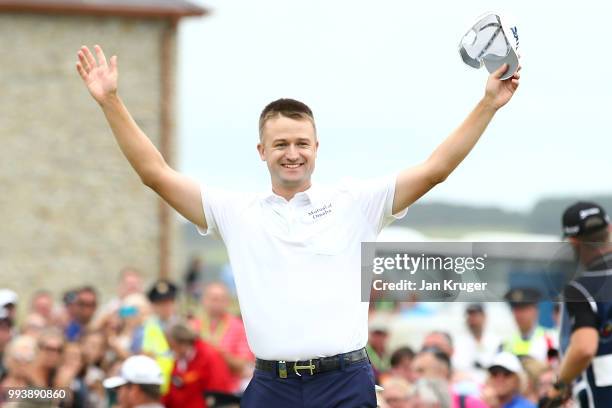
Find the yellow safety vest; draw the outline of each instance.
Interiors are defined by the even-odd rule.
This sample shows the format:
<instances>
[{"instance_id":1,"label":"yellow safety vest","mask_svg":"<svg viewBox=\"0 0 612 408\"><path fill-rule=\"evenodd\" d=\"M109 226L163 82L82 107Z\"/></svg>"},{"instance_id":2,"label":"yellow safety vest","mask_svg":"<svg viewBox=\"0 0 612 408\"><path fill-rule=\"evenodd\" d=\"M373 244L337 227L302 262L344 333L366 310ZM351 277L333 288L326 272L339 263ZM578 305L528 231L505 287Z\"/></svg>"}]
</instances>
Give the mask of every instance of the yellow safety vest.
<instances>
[{"instance_id":1,"label":"yellow safety vest","mask_svg":"<svg viewBox=\"0 0 612 408\"><path fill-rule=\"evenodd\" d=\"M170 383L170 379L174 363L169 345L159 322L156 318L152 317L145 321L143 337L142 352L153 356L156 360L161 369L163 375L164 381L161 388L162 396L168 392Z\"/></svg>"},{"instance_id":2,"label":"yellow safety vest","mask_svg":"<svg viewBox=\"0 0 612 408\"><path fill-rule=\"evenodd\" d=\"M533 335L530 338L526 340L521 337L520 333L515 333L508 342L507 341L504 347L504 350L512 353L518 356L529 355L532 345L536 341L542 341L539 339L546 337L545 330L541 327L537 327L534 331ZM547 343L547 347L550 348L548 345Z\"/></svg>"}]
</instances>

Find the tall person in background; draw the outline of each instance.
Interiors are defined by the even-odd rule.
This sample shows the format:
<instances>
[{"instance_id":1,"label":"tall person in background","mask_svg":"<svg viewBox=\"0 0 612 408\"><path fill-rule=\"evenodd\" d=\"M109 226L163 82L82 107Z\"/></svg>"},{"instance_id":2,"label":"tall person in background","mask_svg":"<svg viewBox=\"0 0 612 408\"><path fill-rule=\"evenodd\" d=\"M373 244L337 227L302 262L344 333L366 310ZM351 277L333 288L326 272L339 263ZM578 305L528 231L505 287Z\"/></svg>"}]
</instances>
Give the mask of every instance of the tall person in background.
<instances>
[{"instance_id":1,"label":"tall person in background","mask_svg":"<svg viewBox=\"0 0 612 408\"><path fill-rule=\"evenodd\" d=\"M160 153L134 121L117 92L118 67L116 55L107 60L101 48L95 46L96 58L86 46L78 52L77 70L94 99L99 103L122 151L143 182L204 233L215 233L225 241L233 271L249 344L256 357L256 371L241 401L244 407L280 407L325 406L375 407L376 403L373 372L364 348L368 337L368 303L361 301L361 242L374 241L382 228L403 215L408 207L436 185L445 180L473 148L497 111L511 99L519 85L519 71L506 81L500 79L508 67L504 65L489 77L483 97L461 125L422 163L387 177L328 186L311 184L319 144L313 113L307 105L292 99L280 99L266 106L260 116L258 152L270 172L271 190L260 194L232 192L200 184L170 168ZM201 154L224 154L216 151L208 151ZM237 165L230 159L228 166Z\"/></svg>"},{"instance_id":2,"label":"tall person in background","mask_svg":"<svg viewBox=\"0 0 612 408\"><path fill-rule=\"evenodd\" d=\"M581 273L565 287L563 295L564 305L561 326L560 344L563 358L560 364L557 380L540 406L547 408L559 406L573 394L582 408L612 407L612 245L610 241L610 220L603 207L595 203L582 201L574 204L566 209L562 217L562 225L564 235L572 247Z\"/></svg>"}]
</instances>

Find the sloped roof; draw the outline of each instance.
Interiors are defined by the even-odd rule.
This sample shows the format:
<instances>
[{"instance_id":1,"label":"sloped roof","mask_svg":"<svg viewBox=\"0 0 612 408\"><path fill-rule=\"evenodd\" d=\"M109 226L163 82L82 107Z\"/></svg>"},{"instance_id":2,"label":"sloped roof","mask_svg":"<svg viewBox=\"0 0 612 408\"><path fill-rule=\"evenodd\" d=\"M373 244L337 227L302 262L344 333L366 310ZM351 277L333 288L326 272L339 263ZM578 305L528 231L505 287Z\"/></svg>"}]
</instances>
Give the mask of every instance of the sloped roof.
<instances>
[{"instance_id":1,"label":"sloped roof","mask_svg":"<svg viewBox=\"0 0 612 408\"><path fill-rule=\"evenodd\" d=\"M207 10L187 0L0 0L0 13L19 12L54 14L72 14L116 16L146 18L178 18L190 16L201 16L208 13Z\"/></svg>"}]
</instances>

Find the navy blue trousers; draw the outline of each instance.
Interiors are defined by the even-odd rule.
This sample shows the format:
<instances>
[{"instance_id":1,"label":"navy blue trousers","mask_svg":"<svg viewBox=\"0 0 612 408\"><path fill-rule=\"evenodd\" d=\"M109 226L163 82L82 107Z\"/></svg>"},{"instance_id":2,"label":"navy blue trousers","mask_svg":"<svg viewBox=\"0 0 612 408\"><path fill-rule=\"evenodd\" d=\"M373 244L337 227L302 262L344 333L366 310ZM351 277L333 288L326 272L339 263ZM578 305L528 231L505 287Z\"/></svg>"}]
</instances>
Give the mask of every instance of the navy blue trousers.
<instances>
[{"instance_id":1,"label":"navy blue trousers","mask_svg":"<svg viewBox=\"0 0 612 408\"><path fill-rule=\"evenodd\" d=\"M313 376L304 373L301 377L292 375L284 379L280 378L274 373L257 369L241 400L241 407L246 408L373 408L377 407L376 400L374 374L370 363L366 361L350 365L338 370L317 374Z\"/></svg>"}]
</instances>

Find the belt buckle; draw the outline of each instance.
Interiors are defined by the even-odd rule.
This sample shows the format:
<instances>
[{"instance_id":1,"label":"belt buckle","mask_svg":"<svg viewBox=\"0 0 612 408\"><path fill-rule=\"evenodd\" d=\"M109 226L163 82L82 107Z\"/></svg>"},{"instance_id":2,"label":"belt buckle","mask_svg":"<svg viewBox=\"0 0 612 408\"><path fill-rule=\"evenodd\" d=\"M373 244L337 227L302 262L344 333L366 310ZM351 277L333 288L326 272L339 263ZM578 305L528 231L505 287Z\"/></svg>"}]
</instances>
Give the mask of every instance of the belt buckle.
<instances>
[{"instance_id":1,"label":"belt buckle","mask_svg":"<svg viewBox=\"0 0 612 408\"><path fill-rule=\"evenodd\" d=\"M279 361L278 363L279 377L284 379L287 378L287 365L285 361Z\"/></svg>"},{"instance_id":2,"label":"belt buckle","mask_svg":"<svg viewBox=\"0 0 612 408\"><path fill-rule=\"evenodd\" d=\"M308 360L309 365L298 365L298 361L294 363L294 371L296 375L301 376L303 376L297 371L302 369L306 369L310 370L310 376L314 375L314 371L316 367L313 363L311 358L310 360Z\"/></svg>"}]
</instances>

